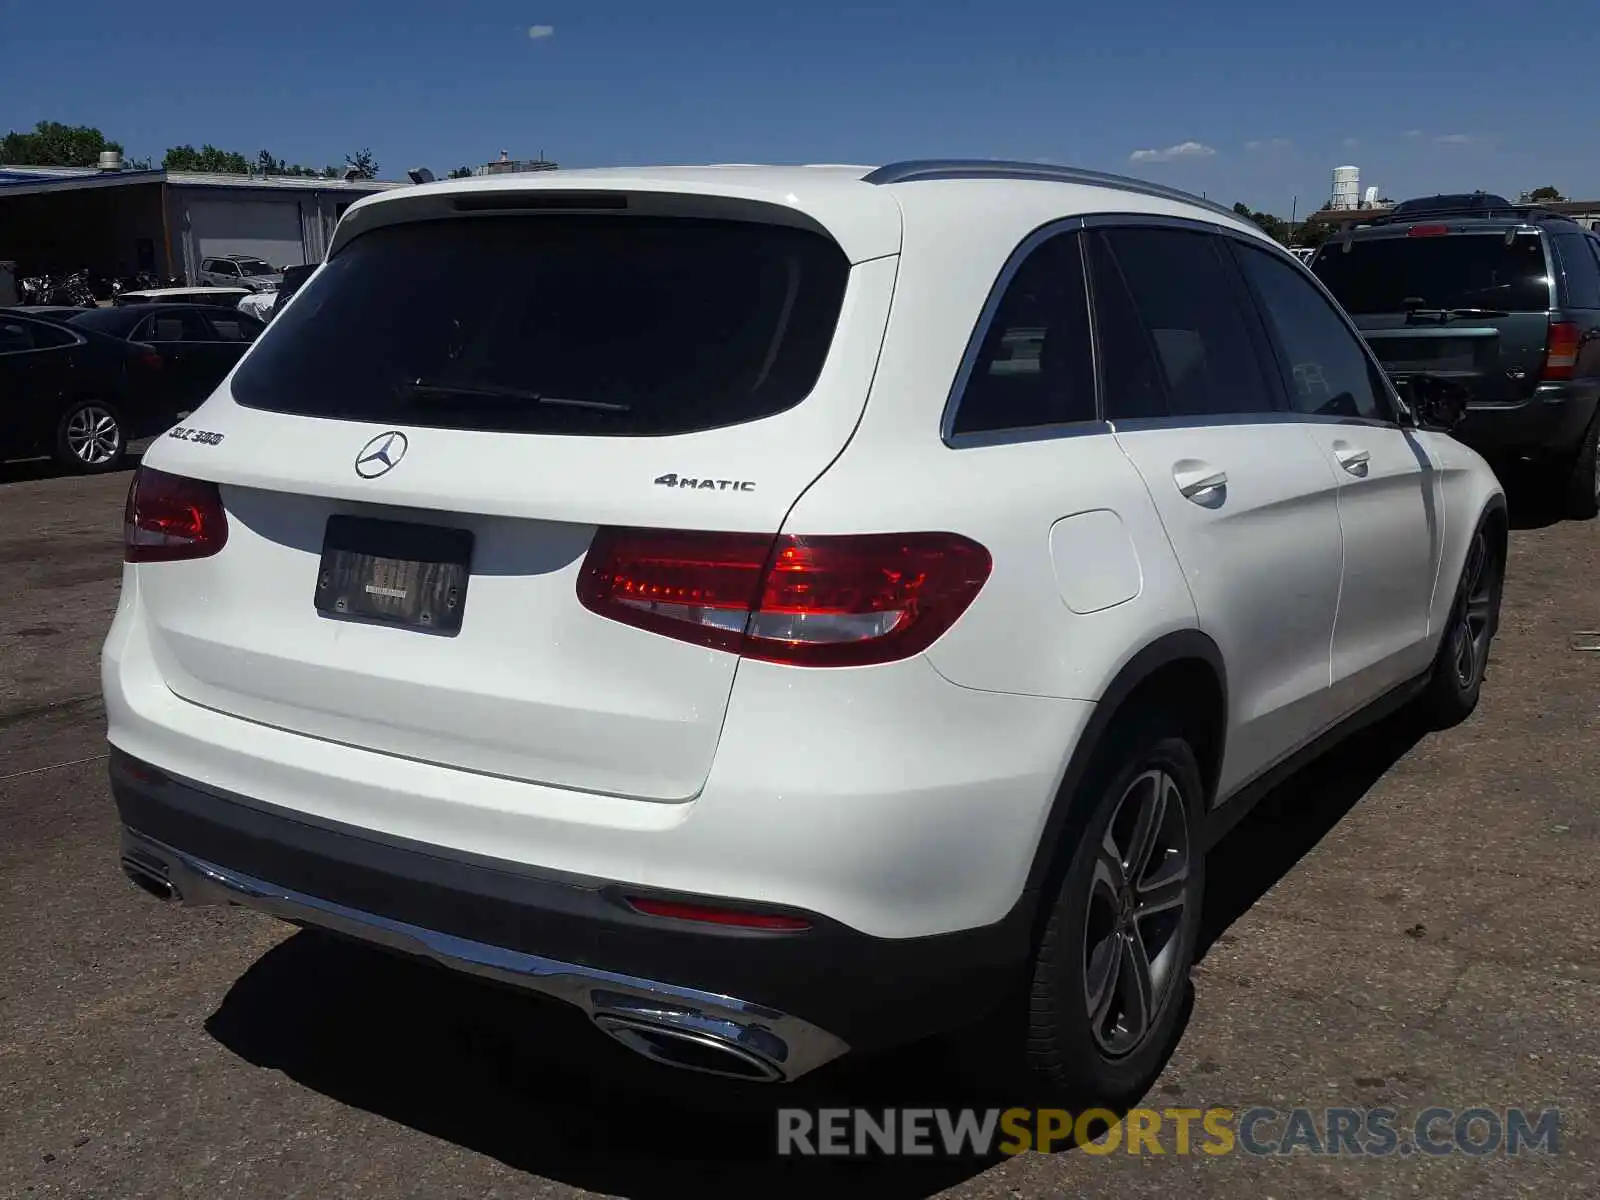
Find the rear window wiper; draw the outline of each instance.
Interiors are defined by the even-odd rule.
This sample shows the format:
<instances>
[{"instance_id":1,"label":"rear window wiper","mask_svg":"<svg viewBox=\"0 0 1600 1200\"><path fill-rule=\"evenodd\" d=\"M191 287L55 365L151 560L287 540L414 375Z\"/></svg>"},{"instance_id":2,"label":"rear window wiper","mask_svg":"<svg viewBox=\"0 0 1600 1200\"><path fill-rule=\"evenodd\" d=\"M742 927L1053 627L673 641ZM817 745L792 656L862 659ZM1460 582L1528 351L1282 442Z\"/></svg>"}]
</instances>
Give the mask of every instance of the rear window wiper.
<instances>
[{"instance_id":1,"label":"rear window wiper","mask_svg":"<svg viewBox=\"0 0 1600 1200\"><path fill-rule=\"evenodd\" d=\"M420 381L400 385L398 390L403 398L423 402L461 400L576 408L603 412L626 413L632 411L629 405L546 395L536 391L488 385L455 385L433 384Z\"/></svg>"},{"instance_id":2,"label":"rear window wiper","mask_svg":"<svg viewBox=\"0 0 1600 1200\"><path fill-rule=\"evenodd\" d=\"M1408 323L1429 320L1442 324L1448 321L1458 319L1488 319L1509 316L1506 310L1486 308L1459 307L1448 309L1433 309L1415 308L1406 313Z\"/></svg>"}]
</instances>

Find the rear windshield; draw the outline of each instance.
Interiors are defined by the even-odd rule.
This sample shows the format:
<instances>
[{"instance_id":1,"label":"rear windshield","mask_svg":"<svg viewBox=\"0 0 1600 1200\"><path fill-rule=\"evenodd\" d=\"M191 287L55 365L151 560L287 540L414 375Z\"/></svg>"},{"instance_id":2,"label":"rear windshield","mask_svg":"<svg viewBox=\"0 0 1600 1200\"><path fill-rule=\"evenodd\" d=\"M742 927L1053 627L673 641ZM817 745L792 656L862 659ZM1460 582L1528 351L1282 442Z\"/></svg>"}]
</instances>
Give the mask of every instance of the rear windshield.
<instances>
[{"instance_id":1,"label":"rear windshield","mask_svg":"<svg viewBox=\"0 0 1600 1200\"><path fill-rule=\"evenodd\" d=\"M1552 306L1543 247L1538 233L1517 234L1508 245L1504 231L1496 233L1356 239L1346 247L1332 241L1317 254L1312 269L1350 314L1402 313L1415 309L1496 309L1511 312L1545 312Z\"/></svg>"},{"instance_id":2,"label":"rear windshield","mask_svg":"<svg viewBox=\"0 0 1600 1200\"><path fill-rule=\"evenodd\" d=\"M810 231L763 224L674 218L553 216L456 218L381 228L359 237L333 259L277 318L232 379L233 397L247 407L327 418L478 430L618 436L678 434L756 420L794 407L813 389L829 350L850 270L837 244Z\"/></svg>"}]
</instances>

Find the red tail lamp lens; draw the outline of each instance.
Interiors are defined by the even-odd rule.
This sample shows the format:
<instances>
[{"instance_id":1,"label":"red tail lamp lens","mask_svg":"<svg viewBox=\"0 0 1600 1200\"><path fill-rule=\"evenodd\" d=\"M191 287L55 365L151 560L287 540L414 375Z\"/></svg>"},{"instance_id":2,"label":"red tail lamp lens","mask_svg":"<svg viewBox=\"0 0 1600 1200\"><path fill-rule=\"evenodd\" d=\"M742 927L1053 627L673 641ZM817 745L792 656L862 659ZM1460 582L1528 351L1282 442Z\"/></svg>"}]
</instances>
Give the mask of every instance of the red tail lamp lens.
<instances>
[{"instance_id":1,"label":"red tail lamp lens","mask_svg":"<svg viewBox=\"0 0 1600 1200\"><path fill-rule=\"evenodd\" d=\"M969 606L991 573L991 558L982 546L956 534L930 533L815 536L675 532L608 528L596 534L580 576L577 595L586 608L611 619L675 638L761 660L800 666L862 666L901 659L919 653L946 631Z\"/></svg>"}]
</instances>

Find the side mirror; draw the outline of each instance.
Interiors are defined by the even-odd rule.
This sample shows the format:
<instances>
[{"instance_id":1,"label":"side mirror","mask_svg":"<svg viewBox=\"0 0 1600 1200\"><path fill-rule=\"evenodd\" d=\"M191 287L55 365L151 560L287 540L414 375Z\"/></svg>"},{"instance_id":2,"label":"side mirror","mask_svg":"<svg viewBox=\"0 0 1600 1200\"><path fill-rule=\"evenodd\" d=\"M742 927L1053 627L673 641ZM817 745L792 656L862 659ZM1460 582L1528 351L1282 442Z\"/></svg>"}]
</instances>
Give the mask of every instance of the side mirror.
<instances>
[{"instance_id":1,"label":"side mirror","mask_svg":"<svg viewBox=\"0 0 1600 1200\"><path fill-rule=\"evenodd\" d=\"M1393 377L1393 383L1410 410L1416 428L1449 433L1465 418L1469 393L1465 387L1448 378L1429 374L1415 374Z\"/></svg>"}]
</instances>

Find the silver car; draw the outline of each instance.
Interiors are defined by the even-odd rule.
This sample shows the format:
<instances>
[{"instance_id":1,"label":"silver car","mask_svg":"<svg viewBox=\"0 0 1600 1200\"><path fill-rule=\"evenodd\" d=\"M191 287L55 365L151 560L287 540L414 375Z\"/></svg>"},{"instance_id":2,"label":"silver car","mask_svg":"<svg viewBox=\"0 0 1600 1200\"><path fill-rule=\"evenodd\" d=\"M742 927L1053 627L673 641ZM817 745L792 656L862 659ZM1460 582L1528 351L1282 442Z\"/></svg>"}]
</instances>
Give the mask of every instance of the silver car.
<instances>
[{"instance_id":1,"label":"silver car","mask_svg":"<svg viewBox=\"0 0 1600 1200\"><path fill-rule=\"evenodd\" d=\"M244 255L229 255L202 259L197 275L197 283L204 286L231 287L242 287L252 291L275 291L282 282L282 271L259 257Z\"/></svg>"}]
</instances>

